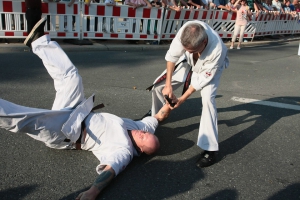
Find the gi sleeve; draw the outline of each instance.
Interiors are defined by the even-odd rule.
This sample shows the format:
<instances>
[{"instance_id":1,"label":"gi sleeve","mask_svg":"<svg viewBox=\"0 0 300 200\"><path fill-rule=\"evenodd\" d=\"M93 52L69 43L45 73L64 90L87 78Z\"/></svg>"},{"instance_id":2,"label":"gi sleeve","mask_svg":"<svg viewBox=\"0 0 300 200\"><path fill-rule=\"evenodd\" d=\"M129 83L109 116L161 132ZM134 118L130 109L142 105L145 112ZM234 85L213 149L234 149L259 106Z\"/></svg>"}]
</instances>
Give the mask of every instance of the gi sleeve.
<instances>
[{"instance_id":1,"label":"gi sleeve","mask_svg":"<svg viewBox=\"0 0 300 200\"><path fill-rule=\"evenodd\" d=\"M174 39L173 39L169 49L166 54L165 59L167 61L169 61L173 63L176 63L183 54L184 54L185 50L182 45L181 42L180 38L183 30L188 22L184 25L184 26L180 28Z\"/></svg>"},{"instance_id":2,"label":"gi sleeve","mask_svg":"<svg viewBox=\"0 0 300 200\"><path fill-rule=\"evenodd\" d=\"M102 156L100 159L100 163L96 168L97 173L100 174L101 174L106 165L108 165L112 167L115 172L115 176L116 176L126 168L126 167L130 162L132 158L131 154L129 153L127 149L123 148L120 148L118 149L112 153L105 156Z\"/></svg>"},{"instance_id":3,"label":"gi sleeve","mask_svg":"<svg viewBox=\"0 0 300 200\"><path fill-rule=\"evenodd\" d=\"M124 122L127 129L130 130L140 130L152 133L153 135L158 125L158 122L156 118L151 116L148 117L146 117L141 120L137 121L134 121L130 119L126 118L122 118Z\"/></svg>"}]
</instances>

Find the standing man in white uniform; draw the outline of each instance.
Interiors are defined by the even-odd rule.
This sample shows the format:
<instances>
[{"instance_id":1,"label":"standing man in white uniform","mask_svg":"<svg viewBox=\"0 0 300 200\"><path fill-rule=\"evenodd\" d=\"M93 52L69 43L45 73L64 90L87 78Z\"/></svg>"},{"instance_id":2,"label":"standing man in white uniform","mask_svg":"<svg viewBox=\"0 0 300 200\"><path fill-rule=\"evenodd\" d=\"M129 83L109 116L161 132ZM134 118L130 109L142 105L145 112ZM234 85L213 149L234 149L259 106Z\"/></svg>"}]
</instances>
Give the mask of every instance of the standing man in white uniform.
<instances>
[{"instance_id":1,"label":"standing man in white uniform","mask_svg":"<svg viewBox=\"0 0 300 200\"><path fill-rule=\"evenodd\" d=\"M165 58L167 62L166 71L161 74L166 74L166 80L157 83L161 76L154 81L154 85L152 89L152 108L148 115L154 116L165 103L164 95L166 95L176 103L175 108L179 107L193 92L200 91L202 98L202 112L198 137L197 145L205 151L201 153L196 165L201 168L203 167L207 167L215 163L216 153L219 149L218 142L217 112L215 98L223 69L228 67L229 63L229 60L227 56L227 48L223 43L218 34L206 23L199 21L191 21L186 23L179 30L172 42L169 49L166 54ZM185 82L191 68L193 72L191 76L190 85L183 95L177 99L173 93L173 89L175 90ZM176 70L174 69L177 64Z\"/></svg>"},{"instance_id":2,"label":"standing man in white uniform","mask_svg":"<svg viewBox=\"0 0 300 200\"><path fill-rule=\"evenodd\" d=\"M138 156L142 153L151 154L157 151L160 145L158 140L154 133L159 121L162 120L170 109L166 106L155 117L148 117L138 121L118 117L108 113L92 113L94 95L87 99L84 96L82 80L76 68L65 53L57 43L50 40L49 35L45 35L38 38L41 34L39 30L44 27L47 18L43 18L38 22L24 42L27 46L32 47L32 51L41 58L43 63L49 74L53 78L56 95L52 110L25 107L0 99L0 127L9 131L14 132L26 133L33 138L43 142L49 147L57 149L79 149L91 151L99 159L100 163L95 169L99 175L93 184L90 189L80 194L76 199L95 199L105 186L128 165L134 156Z\"/></svg>"}]
</instances>

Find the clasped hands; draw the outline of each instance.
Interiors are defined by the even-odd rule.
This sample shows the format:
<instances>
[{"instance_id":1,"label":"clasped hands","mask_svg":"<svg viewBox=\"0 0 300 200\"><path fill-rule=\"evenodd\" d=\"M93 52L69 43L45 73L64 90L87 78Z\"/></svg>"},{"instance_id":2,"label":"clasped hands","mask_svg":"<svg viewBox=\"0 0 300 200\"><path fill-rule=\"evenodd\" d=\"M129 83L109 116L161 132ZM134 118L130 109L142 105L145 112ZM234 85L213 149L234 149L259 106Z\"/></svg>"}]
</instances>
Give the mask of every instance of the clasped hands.
<instances>
[{"instance_id":1,"label":"clasped hands","mask_svg":"<svg viewBox=\"0 0 300 200\"><path fill-rule=\"evenodd\" d=\"M165 86L165 87L162 92L165 100L166 104L168 104L170 109L172 110L179 107L184 101L183 101L181 97L178 98L173 94L172 87Z\"/></svg>"}]
</instances>

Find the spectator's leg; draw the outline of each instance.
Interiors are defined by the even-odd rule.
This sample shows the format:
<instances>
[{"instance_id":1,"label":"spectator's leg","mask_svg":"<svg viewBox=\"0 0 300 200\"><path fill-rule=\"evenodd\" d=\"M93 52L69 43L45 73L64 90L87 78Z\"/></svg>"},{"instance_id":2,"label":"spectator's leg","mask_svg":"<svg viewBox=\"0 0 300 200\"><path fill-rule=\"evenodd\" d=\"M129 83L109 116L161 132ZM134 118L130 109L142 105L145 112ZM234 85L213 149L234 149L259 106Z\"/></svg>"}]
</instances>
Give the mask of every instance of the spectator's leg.
<instances>
[{"instance_id":1,"label":"spectator's leg","mask_svg":"<svg viewBox=\"0 0 300 200\"><path fill-rule=\"evenodd\" d=\"M1 14L1 15L2 29L5 30L6 30L5 18L5 14Z\"/></svg>"},{"instance_id":2,"label":"spectator's leg","mask_svg":"<svg viewBox=\"0 0 300 200\"><path fill-rule=\"evenodd\" d=\"M35 25L41 18L42 14L41 10L37 9L32 9L28 8L26 11L25 16L26 16L27 24L27 33L29 34L32 29ZM41 31L40 29L39 32L44 33L44 27L41 27Z\"/></svg>"},{"instance_id":3,"label":"spectator's leg","mask_svg":"<svg viewBox=\"0 0 300 200\"><path fill-rule=\"evenodd\" d=\"M238 45L238 47L240 47L242 42L243 42L243 37L246 26L245 25L241 25L243 26L240 26L240 35Z\"/></svg>"},{"instance_id":4,"label":"spectator's leg","mask_svg":"<svg viewBox=\"0 0 300 200\"><path fill-rule=\"evenodd\" d=\"M217 115L217 111L215 99L217 93L217 89L220 81L220 79L223 69L218 69L218 70L215 75L210 84L206 86L201 90L202 102L202 112L200 121L200 125L198 137L197 145L204 150L211 151L217 151L219 150L218 143L218 134Z\"/></svg>"},{"instance_id":5,"label":"spectator's leg","mask_svg":"<svg viewBox=\"0 0 300 200\"><path fill-rule=\"evenodd\" d=\"M235 25L234 31L232 39L231 47L234 47L234 42L235 42L240 29L240 26L239 25Z\"/></svg>"},{"instance_id":6,"label":"spectator's leg","mask_svg":"<svg viewBox=\"0 0 300 200\"><path fill-rule=\"evenodd\" d=\"M147 29L147 34L150 34L150 28L151 20L148 20Z\"/></svg>"},{"instance_id":7,"label":"spectator's leg","mask_svg":"<svg viewBox=\"0 0 300 200\"><path fill-rule=\"evenodd\" d=\"M84 99L83 86L81 77L78 73L77 69L69 59L68 57L58 44L54 41L50 41L50 35L44 35L32 43L32 48L33 52L41 58L43 63L49 74L53 78L54 82L54 86L56 91L56 95L54 103L53 102L52 110L69 109L73 108L79 104Z\"/></svg>"}]
</instances>

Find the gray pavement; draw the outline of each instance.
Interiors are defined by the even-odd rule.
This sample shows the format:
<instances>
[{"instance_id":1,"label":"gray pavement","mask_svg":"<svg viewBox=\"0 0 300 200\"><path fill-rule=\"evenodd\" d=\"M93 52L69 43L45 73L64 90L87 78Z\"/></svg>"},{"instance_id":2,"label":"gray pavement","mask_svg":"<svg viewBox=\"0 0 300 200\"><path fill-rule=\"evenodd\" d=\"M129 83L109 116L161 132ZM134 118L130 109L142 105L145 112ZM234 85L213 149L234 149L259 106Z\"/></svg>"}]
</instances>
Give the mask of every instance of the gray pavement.
<instances>
[{"instance_id":1,"label":"gray pavement","mask_svg":"<svg viewBox=\"0 0 300 200\"><path fill-rule=\"evenodd\" d=\"M161 41L161 45L154 45L146 44L147 41L139 41L138 44L132 44L125 40L100 40L93 39L89 40L85 40L81 42L76 40L52 39L59 43L65 51L106 51L139 50L164 49L168 49L170 42L166 41ZM285 42L296 41L300 41L300 35L290 35L286 36L277 36L273 38L269 37L263 37L262 39L254 38L252 42L250 39L242 44L243 47L247 47L273 44ZM22 43L23 39L0 39L0 51L29 51ZM226 46L229 48L231 42L225 42ZM78 46L78 43L83 44Z\"/></svg>"}]
</instances>

